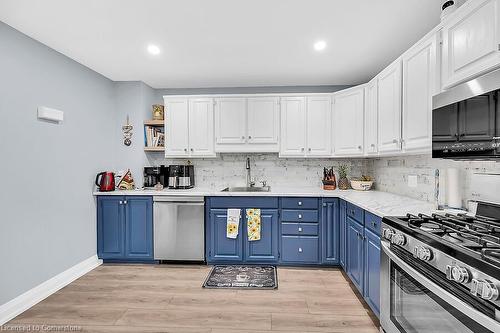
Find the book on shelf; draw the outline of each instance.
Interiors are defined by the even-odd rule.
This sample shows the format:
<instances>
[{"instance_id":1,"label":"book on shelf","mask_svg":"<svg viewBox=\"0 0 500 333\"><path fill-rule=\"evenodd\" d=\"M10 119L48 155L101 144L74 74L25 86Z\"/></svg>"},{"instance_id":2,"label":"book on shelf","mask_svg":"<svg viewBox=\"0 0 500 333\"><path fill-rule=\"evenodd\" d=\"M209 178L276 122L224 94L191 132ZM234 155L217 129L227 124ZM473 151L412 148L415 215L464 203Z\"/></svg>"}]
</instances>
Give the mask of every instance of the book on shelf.
<instances>
[{"instance_id":1,"label":"book on shelf","mask_svg":"<svg viewBox=\"0 0 500 333\"><path fill-rule=\"evenodd\" d=\"M165 138L164 129L161 127L149 126L144 126L144 131L145 147L164 147L165 143Z\"/></svg>"}]
</instances>

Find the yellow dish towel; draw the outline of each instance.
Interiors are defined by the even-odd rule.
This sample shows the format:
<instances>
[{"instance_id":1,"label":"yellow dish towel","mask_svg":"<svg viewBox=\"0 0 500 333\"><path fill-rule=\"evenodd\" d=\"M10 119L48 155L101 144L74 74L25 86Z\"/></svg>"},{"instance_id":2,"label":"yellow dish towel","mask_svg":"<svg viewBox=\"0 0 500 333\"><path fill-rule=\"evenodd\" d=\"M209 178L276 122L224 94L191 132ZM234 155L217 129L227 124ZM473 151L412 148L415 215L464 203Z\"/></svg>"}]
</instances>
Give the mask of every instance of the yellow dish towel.
<instances>
[{"instance_id":1,"label":"yellow dish towel","mask_svg":"<svg viewBox=\"0 0 500 333\"><path fill-rule=\"evenodd\" d=\"M254 209L246 209L247 225L248 242L249 241L256 241L261 239L261 211L260 209L256 209L252 208Z\"/></svg>"}]
</instances>

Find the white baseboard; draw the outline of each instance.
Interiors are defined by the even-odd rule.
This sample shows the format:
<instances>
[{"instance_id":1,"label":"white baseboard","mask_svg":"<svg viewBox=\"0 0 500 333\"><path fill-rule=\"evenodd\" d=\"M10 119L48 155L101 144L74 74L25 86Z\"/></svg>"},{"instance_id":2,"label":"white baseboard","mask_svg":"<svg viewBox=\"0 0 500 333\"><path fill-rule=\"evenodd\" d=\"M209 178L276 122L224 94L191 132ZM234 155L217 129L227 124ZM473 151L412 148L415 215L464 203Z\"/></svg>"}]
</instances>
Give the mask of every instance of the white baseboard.
<instances>
[{"instance_id":1,"label":"white baseboard","mask_svg":"<svg viewBox=\"0 0 500 333\"><path fill-rule=\"evenodd\" d=\"M96 255L94 255L57 275L22 294L8 302L0 306L0 325L4 324L49 296L95 268L102 264L102 260L99 260Z\"/></svg>"}]
</instances>

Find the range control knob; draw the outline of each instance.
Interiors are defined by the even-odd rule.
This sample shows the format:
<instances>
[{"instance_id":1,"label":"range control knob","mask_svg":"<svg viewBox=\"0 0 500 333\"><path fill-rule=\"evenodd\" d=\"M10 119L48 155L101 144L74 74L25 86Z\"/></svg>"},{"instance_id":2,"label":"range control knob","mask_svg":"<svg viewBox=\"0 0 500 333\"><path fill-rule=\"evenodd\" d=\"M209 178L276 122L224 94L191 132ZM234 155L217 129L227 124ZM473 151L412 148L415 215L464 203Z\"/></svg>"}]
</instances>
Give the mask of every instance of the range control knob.
<instances>
[{"instance_id":1,"label":"range control knob","mask_svg":"<svg viewBox=\"0 0 500 333\"><path fill-rule=\"evenodd\" d=\"M467 268L456 265L447 265L446 268L446 275L447 279L457 282L462 283L467 283L470 281L471 275Z\"/></svg>"},{"instance_id":2,"label":"range control knob","mask_svg":"<svg viewBox=\"0 0 500 333\"><path fill-rule=\"evenodd\" d=\"M432 260L433 256L432 250L426 247L422 246L415 246L414 249L414 257L419 258L419 259L424 261L428 261Z\"/></svg>"},{"instance_id":3,"label":"range control knob","mask_svg":"<svg viewBox=\"0 0 500 333\"><path fill-rule=\"evenodd\" d=\"M406 239L405 235L404 235L400 233L397 233L393 235L391 239L391 243L401 246L405 245L406 243Z\"/></svg>"},{"instance_id":4,"label":"range control knob","mask_svg":"<svg viewBox=\"0 0 500 333\"><path fill-rule=\"evenodd\" d=\"M498 288L494 283L489 280L484 279L472 279L471 287L470 291L473 295L481 297L482 299L494 301L499 298L499 292Z\"/></svg>"},{"instance_id":5,"label":"range control knob","mask_svg":"<svg viewBox=\"0 0 500 333\"><path fill-rule=\"evenodd\" d=\"M387 240L391 241L392 238L395 233L395 231L391 229L387 228L384 228L382 231L382 236Z\"/></svg>"}]
</instances>

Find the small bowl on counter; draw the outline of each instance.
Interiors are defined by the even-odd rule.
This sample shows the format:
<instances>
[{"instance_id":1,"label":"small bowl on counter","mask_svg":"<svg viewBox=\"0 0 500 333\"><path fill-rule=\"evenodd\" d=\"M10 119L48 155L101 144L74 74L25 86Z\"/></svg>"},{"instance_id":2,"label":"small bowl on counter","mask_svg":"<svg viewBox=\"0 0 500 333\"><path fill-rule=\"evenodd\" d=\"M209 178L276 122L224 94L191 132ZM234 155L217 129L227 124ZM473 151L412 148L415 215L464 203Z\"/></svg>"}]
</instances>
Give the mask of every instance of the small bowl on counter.
<instances>
[{"instance_id":1,"label":"small bowl on counter","mask_svg":"<svg viewBox=\"0 0 500 333\"><path fill-rule=\"evenodd\" d=\"M372 188L374 181L356 180L352 180L350 181L351 185L351 188L358 191L368 191Z\"/></svg>"}]
</instances>

